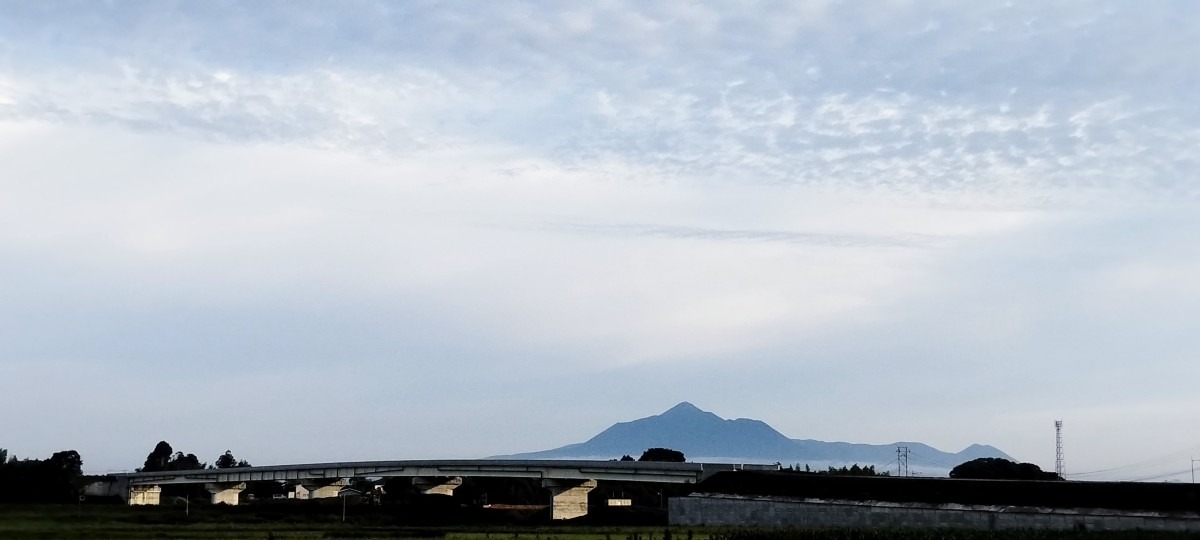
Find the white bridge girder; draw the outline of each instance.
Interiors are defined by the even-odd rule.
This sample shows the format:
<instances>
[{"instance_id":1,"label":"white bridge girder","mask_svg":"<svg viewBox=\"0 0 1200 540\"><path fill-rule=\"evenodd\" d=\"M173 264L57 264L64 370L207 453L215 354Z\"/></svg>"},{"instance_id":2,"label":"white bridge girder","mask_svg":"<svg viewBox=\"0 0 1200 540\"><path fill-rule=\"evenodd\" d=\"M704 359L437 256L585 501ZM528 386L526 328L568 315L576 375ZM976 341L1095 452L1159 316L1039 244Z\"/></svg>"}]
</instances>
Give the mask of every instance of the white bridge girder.
<instances>
[{"instance_id":1,"label":"white bridge girder","mask_svg":"<svg viewBox=\"0 0 1200 540\"><path fill-rule=\"evenodd\" d=\"M621 481L664 483L694 483L716 472L743 469L776 469L776 465L741 465L723 464L538 460L461 460L439 461L421 460L288 465L185 471L169 471L113 475L128 479L130 485L152 485L270 481L335 479L361 477L491 477L578 480Z\"/></svg>"},{"instance_id":2,"label":"white bridge girder","mask_svg":"<svg viewBox=\"0 0 1200 540\"><path fill-rule=\"evenodd\" d=\"M420 461L389 461L288 465L183 471L144 472L113 475L113 482L123 487L130 505L159 504L162 485L203 483L212 494L212 502L236 505L246 482L271 481L295 481L303 487L306 498L335 497L351 477L411 477L415 487L428 494L450 495L465 477L495 477L540 479L543 487L552 492L552 519L570 519L586 515L588 507L588 493L601 481L621 481L667 483L695 483L716 472L742 469L777 470L780 466L688 463L541 460L453 460L441 461L424 460Z\"/></svg>"}]
</instances>

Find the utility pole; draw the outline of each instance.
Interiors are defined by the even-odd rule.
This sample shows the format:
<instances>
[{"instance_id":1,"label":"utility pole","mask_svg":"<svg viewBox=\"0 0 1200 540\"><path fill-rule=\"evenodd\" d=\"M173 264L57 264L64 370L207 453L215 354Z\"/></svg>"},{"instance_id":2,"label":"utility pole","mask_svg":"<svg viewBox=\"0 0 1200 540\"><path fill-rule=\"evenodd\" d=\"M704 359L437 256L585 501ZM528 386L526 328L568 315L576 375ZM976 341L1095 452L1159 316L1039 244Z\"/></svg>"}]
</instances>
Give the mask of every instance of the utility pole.
<instances>
[{"instance_id":1,"label":"utility pole","mask_svg":"<svg viewBox=\"0 0 1200 540\"><path fill-rule=\"evenodd\" d=\"M898 476L908 476L909 471L908 464L909 448L906 446L897 446L897 454Z\"/></svg>"},{"instance_id":2,"label":"utility pole","mask_svg":"<svg viewBox=\"0 0 1200 540\"><path fill-rule=\"evenodd\" d=\"M1195 465L1197 461L1200 461L1200 459L1195 458L1191 458L1191 469L1192 483L1195 484Z\"/></svg>"}]
</instances>

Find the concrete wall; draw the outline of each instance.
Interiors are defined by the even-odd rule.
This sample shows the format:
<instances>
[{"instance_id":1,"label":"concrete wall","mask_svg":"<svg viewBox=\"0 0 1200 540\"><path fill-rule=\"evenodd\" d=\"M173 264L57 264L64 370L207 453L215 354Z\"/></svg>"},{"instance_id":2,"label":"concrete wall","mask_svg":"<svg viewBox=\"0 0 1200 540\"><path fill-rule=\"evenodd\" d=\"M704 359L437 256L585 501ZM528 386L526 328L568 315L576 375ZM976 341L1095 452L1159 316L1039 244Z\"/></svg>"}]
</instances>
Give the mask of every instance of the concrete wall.
<instances>
[{"instance_id":1,"label":"concrete wall","mask_svg":"<svg viewBox=\"0 0 1200 540\"><path fill-rule=\"evenodd\" d=\"M160 504L161 498L161 487L156 485L135 485L129 487L129 492L127 502L130 505L156 505Z\"/></svg>"},{"instance_id":2,"label":"concrete wall","mask_svg":"<svg viewBox=\"0 0 1200 540\"><path fill-rule=\"evenodd\" d=\"M669 499L669 523L674 526L840 527L869 528L947 528L993 530L1015 529L1062 530L1151 530L1200 532L1200 515L1171 515L1093 510L1073 510L1003 507L973 507L954 505L932 505L760 497L746 497L719 495L694 495Z\"/></svg>"},{"instance_id":3,"label":"concrete wall","mask_svg":"<svg viewBox=\"0 0 1200 540\"><path fill-rule=\"evenodd\" d=\"M294 494L288 497L300 500L304 500L337 497L341 489L349 484L349 479L343 478L336 478L334 479L325 479L318 482L308 482L296 485L294 490Z\"/></svg>"},{"instance_id":4,"label":"concrete wall","mask_svg":"<svg viewBox=\"0 0 1200 540\"><path fill-rule=\"evenodd\" d=\"M129 488L128 481L123 479L108 478L91 482L84 486L84 494L89 497L120 497L127 500L129 493Z\"/></svg>"},{"instance_id":5,"label":"concrete wall","mask_svg":"<svg viewBox=\"0 0 1200 540\"><path fill-rule=\"evenodd\" d=\"M417 490L426 495L431 495L452 496L455 489L462 485L463 481L462 477L414 477L412 480L413 485Z\"/></svg>"},{"instance_id":6,"label":"concrete wall","mask_svg":"<svg viewBox=\"0 0 1200 540\"><path fill-rule=\"evenodd\" d=\"M206 489L211 495L211 504L224 504L234 506L239 504L241 492L246 489L247 484L243 482L241 483L209 483L205 485Z\"/></svg>"},{"instance_id":7,"label":"concrete wall","mask_svg":"<svg viewBox=\"0 0 1200 540\"><path fill-rule=\"evenodd\" d=\"M587 515L588 511L588 495L597 485L596 480L571 480L543 479L542 486L551 492L552 500L552 519L557 520L573 519Z\"/></svg>"}]
</instances>

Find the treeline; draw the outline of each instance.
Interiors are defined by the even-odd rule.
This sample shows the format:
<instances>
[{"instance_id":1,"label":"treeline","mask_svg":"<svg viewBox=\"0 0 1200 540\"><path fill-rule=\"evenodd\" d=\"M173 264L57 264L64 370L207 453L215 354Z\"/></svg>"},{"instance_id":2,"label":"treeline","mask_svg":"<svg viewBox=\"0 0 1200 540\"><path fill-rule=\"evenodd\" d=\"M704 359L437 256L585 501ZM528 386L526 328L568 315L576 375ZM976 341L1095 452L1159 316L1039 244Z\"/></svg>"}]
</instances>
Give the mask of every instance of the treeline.
<instances>
[{"instance_id":1,"label":"treeline","mask_svg":"<svg viewBox=\"0 0 1200 540\"><path fill-rule=\"evenodd\" d=\"M0 503L67 503L77 501L84 490L84 485L88 480L82 473L82 458L76 450L66 450L55 453L46 459L21 459L0 447ZM147 457L143 466L136 470L140 472L230 468L251 466L247 461L238 459L228 450L217 458L212 465L200 461L195 454L175 452L167 442L161 440ZM179 490L202 492L203 486L181 486Z\"/></svg>"},{"instance_id":2,"label":"treeline","mask_svg":"<svg viewBox=\"0 0 1200 540\"><path fill-rule=\"evenodd\" d=\"M146 458L142 467L138 468L136 472L174 471L189 470L234 468L252 466L247 461L236 459L229 450L217 458L212 466L203 462L194 454L175 451L167 441L160 441Z\"/></svg>"},{"instance_id":3,"label":"treeline","mask_svg":"<svg viewBox=\"0 0 1200 540\"><path fill-rule=\"evenodd\" d=\"M68 450L55 453L47 459L18 459L15 455L9 456L7 450L0 448L0 502L7 503L19 502L42 503L65 503L77 500L82 476L82 460L77 451Z\"/></svg>"},{"instance_id":4,"label":"treeline","mask_svg":"<svg viewBox=\"0 0 1200 540\"><path fill-rule=\"evenodd\" d=\"M781 469L784 471L814 474L840 476L877 476L884 477L891 476L889 471L884 471L876 470L875 465L870 465L863 467L856 463L849 467L843 466L839 468L831 466L824 470L812 470L809 465L805 464L802 469L799 463Z\"/></svg>"},{"instance_id":5,"label":"treeline","mask_svg":"<svg viewBox=\"0 0 1200 540\"><path fill-rule=\"evenodd\" d=\"M681 463L686 462L686 456L681 452L673 449L656 447L645 450L642 454L636 461L642 462L670 462ZM626 454L616 461L635 461L630 455Z\"/></svg>"},{"instance_id":6,"label":"treeline","mask_svg":"<svg viewBox=\"0 0 1200 540\"><path fill-rule=\"evenodd\" d=\"M1001 458L977 458L954 467L949 473L950 478L971 479L1039 480L1052 481L1064 480L1055 472L1044 471L1037 465L1030 463L1019 463Z\"/></svg>"}]
</instances>

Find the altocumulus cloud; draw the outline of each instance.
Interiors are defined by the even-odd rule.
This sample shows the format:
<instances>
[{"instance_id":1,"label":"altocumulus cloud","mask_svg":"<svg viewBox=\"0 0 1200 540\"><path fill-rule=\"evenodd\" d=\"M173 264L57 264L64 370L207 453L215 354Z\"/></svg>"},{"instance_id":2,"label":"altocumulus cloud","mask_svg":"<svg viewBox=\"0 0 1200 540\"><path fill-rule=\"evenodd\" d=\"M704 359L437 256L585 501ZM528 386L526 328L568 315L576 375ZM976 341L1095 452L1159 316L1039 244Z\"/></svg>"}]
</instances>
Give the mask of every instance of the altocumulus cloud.
<instances>
[{"instance_id":1,"label":"altocumulus cloud","mask_svg":"<svg viewBox=\"0 0 1200 540\"><path fill-rule=\"evenodd\" d=\"M1200 259L1194 246L1200 114L1190 100L1200 72L1190 53L1200 14L1189 2L968 5L949 2L840 3L813 1L724 6L677 2L422 4L273 2L210 4L146 2L4 3L0 27L0 259L4 266L0 405L42 412L0 422L17 453L38 455L75 445L96 469L132 467L159 438L212 457L227 448L256 462L494 454L559 445L687 398L719 413L763 418L792 436L876 442L915 439L952 448L980 441L1049 466L1044 425L1066 416L1081 468L1133 461L1153 447L1189 448L1199 444L1195 399L1185 383L1200 374L1185 353L1198 345L1184 323L1200 312L1200 292L1189 282ZM334 425L368 436L309 440L310 425ZM911 422L890 421L896 403L908 404Z\"/></svg>"}]
</instances>

